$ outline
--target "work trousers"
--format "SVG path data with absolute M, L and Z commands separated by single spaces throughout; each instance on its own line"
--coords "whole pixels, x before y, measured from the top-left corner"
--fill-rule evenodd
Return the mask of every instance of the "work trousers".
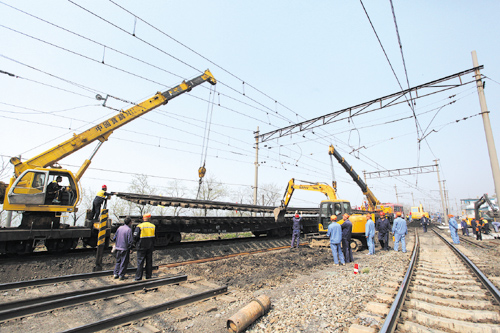
M 381 246 L 382 250 L 389 250 L 389 234 L 387 233 L 383 234 L 379 233 L 379 242 Z
M 100 203 L 95 201 L 93 202 L 92 211 L 92 219 L 94 220 L 98 220 L 100 215 L 101 207 L 102 203 Z
M 408 252 L 406 250 L 405 234 L 395 234 L 394 237 L 395 238 L 394 245 L 394 250 L 397 251 L 398 251 L 399 246 L 399 242 L 401 242 L 402 250 L 403 254 L 404 253 Z
M 476 231 L 476 240 L 482 240 L 482 235 L 481 231 Z
M 369 252 L 369 254 L 375 254 L 375 250 L 374 237 L 368 237 L 367 240 L 367 244 Z
M 121 277 L 125 276 L 127 267 L 128 267 L 130 256 L 130 251 L 128 250 L 116 250 L 116 262 L 114 270 L 114 275 L 117 275 Z
M 459 240 L 458 231 L 457 229 L 450 229 L 450 232 L 452 240 L 454 244 L 460 244 Z
M 291 247 L 291 248 L 296 247 L 298 248 L 299 247 L 300 239 L 300 230 L 293 230 L 292 236 Z M 294 245 L 295 243 L 296 241 L 296 246 Z
M 341 248 L 341 244 L 339 243 L 330 243 L 330 246 L 331 248 L 334 261 L 335 264 L 339 264 L 339 260 L 340 258 L 340 263 L 345 264 L 344 256 Z
M 423 232 L 426 233 L 427 231 L 427 224 L 423 224 L 422 226 L 423 228 Z
M 152 276 L 152 265 L 153 267 L 152 259 L 153 249 L 151 248 L 152 249 L 138 250 L 137 253 L 137 269 L 135 277 L 135 280 L 142 280 L 143 273 L 144 267 L 144 262 L 146 266 L 145 268 L 146 272 L 145 274 L 147 279 L 150 279 Z
M 462 228 L 462 232 L 463 236 L 469 236 L 469 234 L 468 227 L 464 227 L 466 228 Z
M 342 249 L 344 258 L 346 263 L 354 262 L 353 261 L 353 259 L 352 250 L 350 246 L 350 240 L 344 239 L 342 239 Z

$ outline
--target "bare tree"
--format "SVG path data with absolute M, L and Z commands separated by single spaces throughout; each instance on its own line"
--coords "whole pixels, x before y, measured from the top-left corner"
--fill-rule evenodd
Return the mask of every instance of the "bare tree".
M 201 200 L 214 201 L 220 201 L 226 196 L 228 192 L 226 187 L 222 183 L 211 177 L 206 177 L 201 186 L 198 198 Z M 207 209 L 204 209 L 201 213 L 203 216 L 207 216 Z M 200 215 L 200 213 L 195 211 L 193 215 Z
M 186 187 L 181 186 L 180 182 L 178 180 L 174 180 L 169 183 L 168 191 L 167 194 L 168 196 L 177 198 L 181 198 L 185 197 L 188 193 L 188 191 Z M 181 207 L 172 207 L 174 216 L 179 216 L 183 210 L 183 208 Z
M 80 196 L 81 200 L 77 212 L 72 212 L 68 218 L 74 227 L 76 225 L 78 220 L 84 218 L 88 209 L 92 209 L 92 205 L 93 199 L 94 198 L 92 190 L 88 188 L 86 189 L 82 187 L 80 192 Z

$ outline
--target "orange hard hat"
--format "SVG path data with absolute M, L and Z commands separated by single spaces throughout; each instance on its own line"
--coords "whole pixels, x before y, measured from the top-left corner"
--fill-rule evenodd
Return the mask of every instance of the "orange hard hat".
M 397 212 L 396 215 L 397 216 L 401 216 L 402 215 L 401 212 Z
M 332 220 L 337 220 L 337 216 L 335 215 L 331 215 L 330 218 Z
M 448 214 L 449 219 L 450 218 L 454 216 L 453 214 Z
M 386 214 L 383 212 L 384 211 L 380 212 L 380 216 L 384 216 Z
M 147 213 L 143 215 L 143 220 L 145 221 L 150 219 L 151 218 L 151 214 L 149 213 Z
M 348 218 L 349 216 L 346 212 L 343 216 L 344 219 Z

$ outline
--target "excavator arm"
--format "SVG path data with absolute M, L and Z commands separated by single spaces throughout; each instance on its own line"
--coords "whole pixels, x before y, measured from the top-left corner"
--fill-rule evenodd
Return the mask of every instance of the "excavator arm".
M 375 196 L 365 183 L 361 180 L 360 176 L 353 170 L 352 166 L 350 166 L 334 147 L 333 145 L 329 145 L 329 155 L 333 155 L 360 188 L 368 200 L 369 210 L 376 210 L 378 205 L 380 207 L 380 202 Z
M 293 192 L 297 189 L 302 190 L 315 191 L 320 192 L 326 195 L 329 200 L 338 200 L 335 190 L 330 186 L 326 184 L 321 183 L 301 184 L 296 184 L 293 177 L 288 183 L 287 188 L 281 201 L 280 206 L 274 209 L 274 215 L 276 221 L 281 221 L 286 213 L 286 209 L 291 199 Z
M 494 218 L 498 218 L 500 217 L 500 213 L 498 210 L 489 199 L 488 195 L 484 194 L 479 200 L 474 203 L 475 217 L 477 219 L 481 218 L 479 211 L 480 207 L 485 203 L 489 205 L 492 210 L 490 213 L 489 211 L 486 213 L 489 217 Z
M 172 99 L 207 81 L 214 85 L 216 81 L 210 71 L 206 70 L 203 74 L 191 80 L 185 81 L 173 88 L 164 92 L 159 92 L 152 97 L 128 109 L 124 110 L 99 124 L 78 135 L 74 134 L 72 138 L 22 163 L 18 157 L 11 157 L 11 162 L 14 166 L 14 170 L 16 177 L 28 169 L 54 167 L 60 160 L 97 140 L 102 142 L 106 141 L 113 131 L 158 107 L 167 103 Z M 77 174 L 77 180 L 81 178 L 89 163 L 88 159 L 81 170 Z

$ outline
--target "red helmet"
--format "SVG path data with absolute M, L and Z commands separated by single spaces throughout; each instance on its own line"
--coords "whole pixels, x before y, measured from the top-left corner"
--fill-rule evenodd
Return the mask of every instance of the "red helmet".
M 299 214 L 295 214 L 295 218 L 299 218 Z
M 107 189 L 107 187 L 108 186 L 104 185 L 102 187 L 103 190 Z

